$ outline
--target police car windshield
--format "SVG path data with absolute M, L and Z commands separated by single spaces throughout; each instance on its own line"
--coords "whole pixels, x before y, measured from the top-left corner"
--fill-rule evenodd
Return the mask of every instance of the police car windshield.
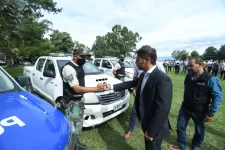
M 98 74 L 102 74 L 102 72 L 92 63 L 88 61 L 86 61 L 86 62 L 83 66 L 84 71 L 86 75 Z M 61 70 L 64 65 L 71 60 L 58 60 L 57 63 L 58 61 L 59 70 Z
M 134 66 L 136 66 L 136 65 L 135 61 L 131 60 L 132 61 L 128 61 Z
M 127 61 L 124 61 L 125 68 L 133 68 L 132 64 L 131 66 Z M 115 67 L 115 64 L 119 62 L 119 60 L 110 60 Z
M 13 80 L 0 68 L 0 95 L 1 93 L 10 92 L 14 92 L 19 90 L 18 86 L 17 86 Z

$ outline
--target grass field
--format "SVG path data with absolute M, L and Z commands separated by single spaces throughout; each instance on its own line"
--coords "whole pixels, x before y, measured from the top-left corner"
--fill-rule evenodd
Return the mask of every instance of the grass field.
M 81 141 L 88 145 L 88 150 L 144 150 L 144 144 L 143 135 L 142 131 L 140 127 L 140 123 L 138 123 L 133 134 L 129 140 L 124 140 L 123 136 L 126 130 L 127 130 L 130 113 L 132 109 L 134 99 L 131 95 L 130 106 L 127 111 L 123 113 L 115 118 L 103 124 L 97 126 L 93 128 L 84 129 L 84 130 L 81 136 Z M 225 150 L 225 119 L 225 102 L 223 101 L 218 113 L 214 117 L 213 122 L 207 123 L 206 128 L 206 134 L 205 139 L 203 145 L 201 149 L 204 150 Z M 173 73 L 168 73 L 172 80 L 174 88 L 173 89 L 173 99 L 172 106 L 169 117 L 173 130 L 171 133 L 171 137 L 163 141 L 162 150 L 168 150 L 168 143 L 176 143 L 176 126 L 178 113 L 183 97 L 183 84 L 185 75 L 180 74 L 176 75 Z M 191 145 L 191 140 L 194 133 L 194 125 L 191 119 L 187 128 L 187 137 L 189 149 Z M 14 77 L 17 75 L 21 75 L 23 71 L 22 68 L 4 68 Z M 225 87 L 225 81 L 220 80 L 221 86 L 222 84 L 223 90 Z M 225 95 L 224 90 L 223 91 L 223 95 Z

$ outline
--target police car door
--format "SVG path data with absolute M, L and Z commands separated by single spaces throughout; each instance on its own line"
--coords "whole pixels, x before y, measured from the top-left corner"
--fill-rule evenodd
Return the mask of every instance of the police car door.
M 41 94 L 42 88 L 41 90 L 41 85 L 43 82 L 43 73 L 42 73 L 44 66 L 44 64 L 46 60 L 46 58 L 39 58 L 38 62 L 37 63 L 36 68 L 34 68 L 32 75 L 32 79 L 33 83 L 32 84 L 33 88 L 35 88 L 38 92 L 39 93 Z
M 43 76 L 43 81 L 41 86 L 42 90 L 44 93 L 46 99 L 52 101 L 54 101 L 54 89 L 56 74 L 56 66 L 55 66 L 53 61 L 51 59 L 47 59 L 47 60 L 44 67 Z

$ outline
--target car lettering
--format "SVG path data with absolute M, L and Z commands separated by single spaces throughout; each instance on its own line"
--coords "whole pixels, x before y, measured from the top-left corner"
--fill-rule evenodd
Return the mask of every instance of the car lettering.
M 26 124 L 17 117 L 16 116 L 12 116 L 1 120 L 0 123 L 0 134 L 1 136 L 4 132 L 6 130 L 2 127 L 8 127 L 9 126 L 16 125 L 16 124 L 21 127 L 25 126 Z

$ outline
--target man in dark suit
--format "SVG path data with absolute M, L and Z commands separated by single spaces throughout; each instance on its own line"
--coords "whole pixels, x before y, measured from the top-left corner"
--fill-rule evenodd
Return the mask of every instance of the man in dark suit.
M 133 88 L 131 87 L 136 87 L 136 93 L 135 104 L 137 116 L 141 123 L 142 129 L 144 134 L 145 142 L 145 150 L 161 150 L 162 139 L 169 137 L 171 128 L 169 123 L 168 116 L 170 111 L 172 99 L 172 83 L 169 77 L 163 72 L 159 70 L 156 66 L 156 61 L 157 57 L 156 50 L 147 45 L 140 48 L 137 52 L 136 64 L 139 70 L 144 70 L 140 77 L 132 81 L 125 82 L 117 84 L 112 87 L 108 87 L 108 89 L 114 89 L 114 91 L 120 91 L 126 89 Z

